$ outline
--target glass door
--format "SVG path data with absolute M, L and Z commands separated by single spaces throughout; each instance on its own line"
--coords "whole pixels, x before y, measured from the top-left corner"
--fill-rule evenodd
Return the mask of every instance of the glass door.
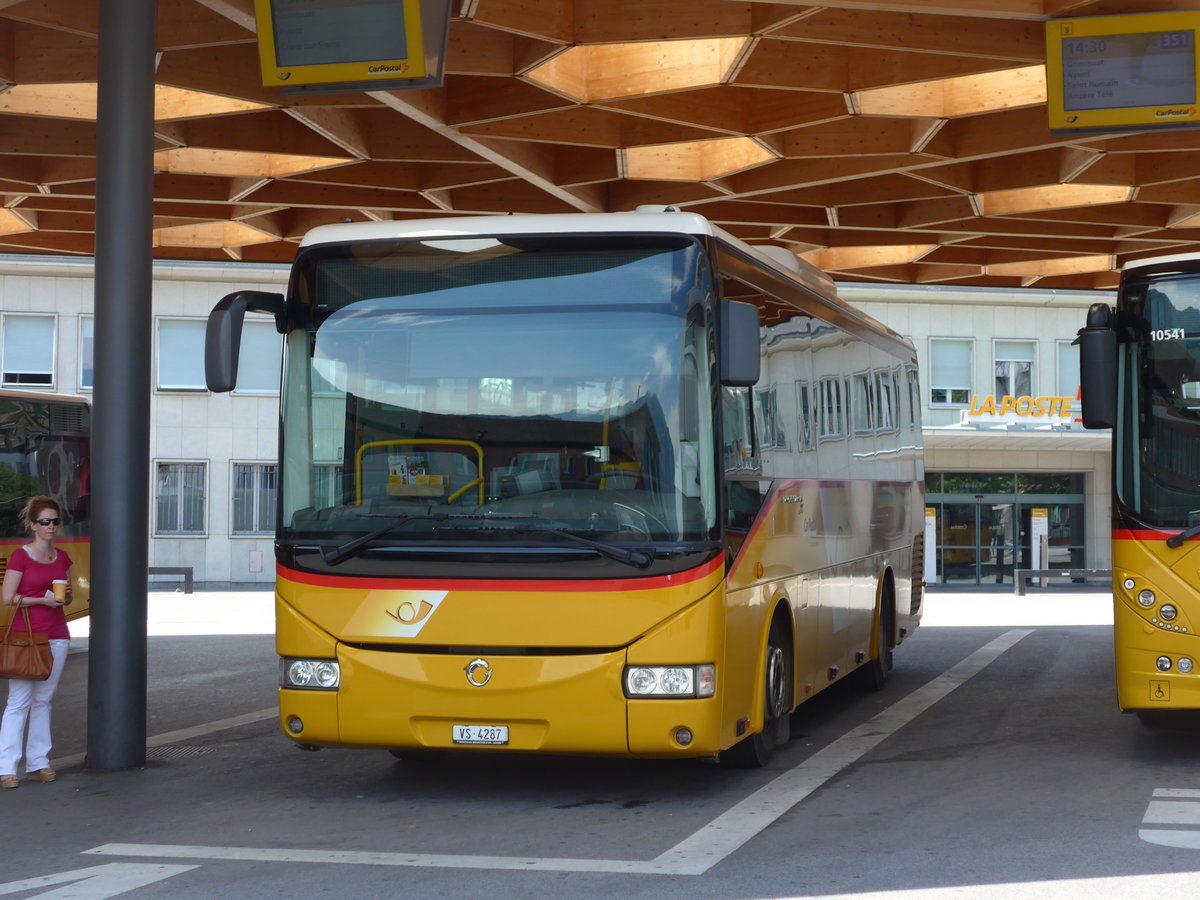
M 939 539 L 938 555 L 940 566 L 940 582 L 948 584 L 977 584 L 979 579 L 979 527 L 978 504 L 972 503 L 944 503 L 938 511 L 939 527 L 938 531 Z
M 1016 504 L 1011 502 L 989 502 L 985 500 L 977 504 L 982 525 L 981 538 L 985 543 L 980 549 L 980 582 L 986 584 L 1012 584 L 1016 547 Z

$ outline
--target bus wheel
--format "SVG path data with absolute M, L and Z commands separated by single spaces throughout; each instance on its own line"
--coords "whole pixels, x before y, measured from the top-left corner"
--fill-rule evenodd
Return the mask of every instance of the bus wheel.
M 885 579 L 881 593 L 877 640 L 878 654 L 857 671 L 858 682 L 864 689 L 876 691 L 882 690 L 893 666 L 894 658 L 893 644 L 895 613 L 894 591 L 890 579 Z
M 777 618 L 771 626 L 765 662 L 764 726 L 761 731 L 748 736 L 720 755 L 721 763 L 736 768 L 760 768 L 768 763 L 776 747 L 786 744 L 790 736 L 790 718 L 794 664 L 791 643 L 783 620 Z

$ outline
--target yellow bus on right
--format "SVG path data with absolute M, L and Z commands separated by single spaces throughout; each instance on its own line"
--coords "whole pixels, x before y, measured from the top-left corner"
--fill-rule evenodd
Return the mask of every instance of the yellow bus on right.
M 1086 428 L 1112 428 L 1113 442 L 1112 562 L 1113 566 L 1115 666 L 1119 708 L 1137 712 L 1143 721 L 1156 718 L 1155 711 L 1200 709 L 1200 253 L 1142 259 L 1124 266 L 1115 308 L 1102 303 L 1090 306 L 1085 327 L 1079 333 L 1083 422 Z

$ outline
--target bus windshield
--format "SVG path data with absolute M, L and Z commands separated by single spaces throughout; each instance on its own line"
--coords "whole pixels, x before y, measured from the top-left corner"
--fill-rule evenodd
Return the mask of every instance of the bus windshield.
M 1161 278 L 1126 282 L 1121 299 L 1122 321 L 1128 325 L 1120 358 L 1120 391 L 1123 420 L 1119 422 L 1116 459 L 1118 500 L 1147 525 L 1180 526 L 1189 523 L 1189 513 L 1200 518 L 1200 275 Z
M 478 546 L 481 551 L 505 543 L 578 546 L 567 534 L 620 544 L 712 540 L 717 519 L 710 322 L 713 310 L 707 265 L 699 246 L 685 237 L 575 236 L 564 238 L 393 240 L 312 248 L 299 259 L 291 288 L 284 386 L 280 540 L 329 546 L 394 525 L 374 543 L 386 547 Z

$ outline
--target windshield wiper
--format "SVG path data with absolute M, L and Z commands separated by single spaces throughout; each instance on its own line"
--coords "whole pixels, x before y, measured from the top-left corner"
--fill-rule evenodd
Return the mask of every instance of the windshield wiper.
M 653 564 L 654 555 L 644 550 L 632 550 L 582 537 L 575 533 L 561 528 L 542 526 L 526 523 L 513 525 L 512 530 L 518 532 L 535 532 L 551 534 L 590 548 L 610 559 L 642 569 L 647 568 Z
M 422 520 L 440 522 L 455 519 L 482 519 L 526 517 L 522 514 L 464 514 L 442 513 L 406 514 L 393 516 L 382 514 L 363 513 L 358 516 L 364 518 L 389 518 L 389 522 L 379 528 L 336 547 L 321 546 L 320 551 L 325 562 L 330 565 L 337 565 L 357 554 L 363 547 L 399 526 L 408 522 Z
M 1186 530 L 1167 538 L 1165 542 L 1169 548 L 1176 548 L 1186 541 L 1195 536 L 1200 535 L 1200 521 L 1188 527 Z

